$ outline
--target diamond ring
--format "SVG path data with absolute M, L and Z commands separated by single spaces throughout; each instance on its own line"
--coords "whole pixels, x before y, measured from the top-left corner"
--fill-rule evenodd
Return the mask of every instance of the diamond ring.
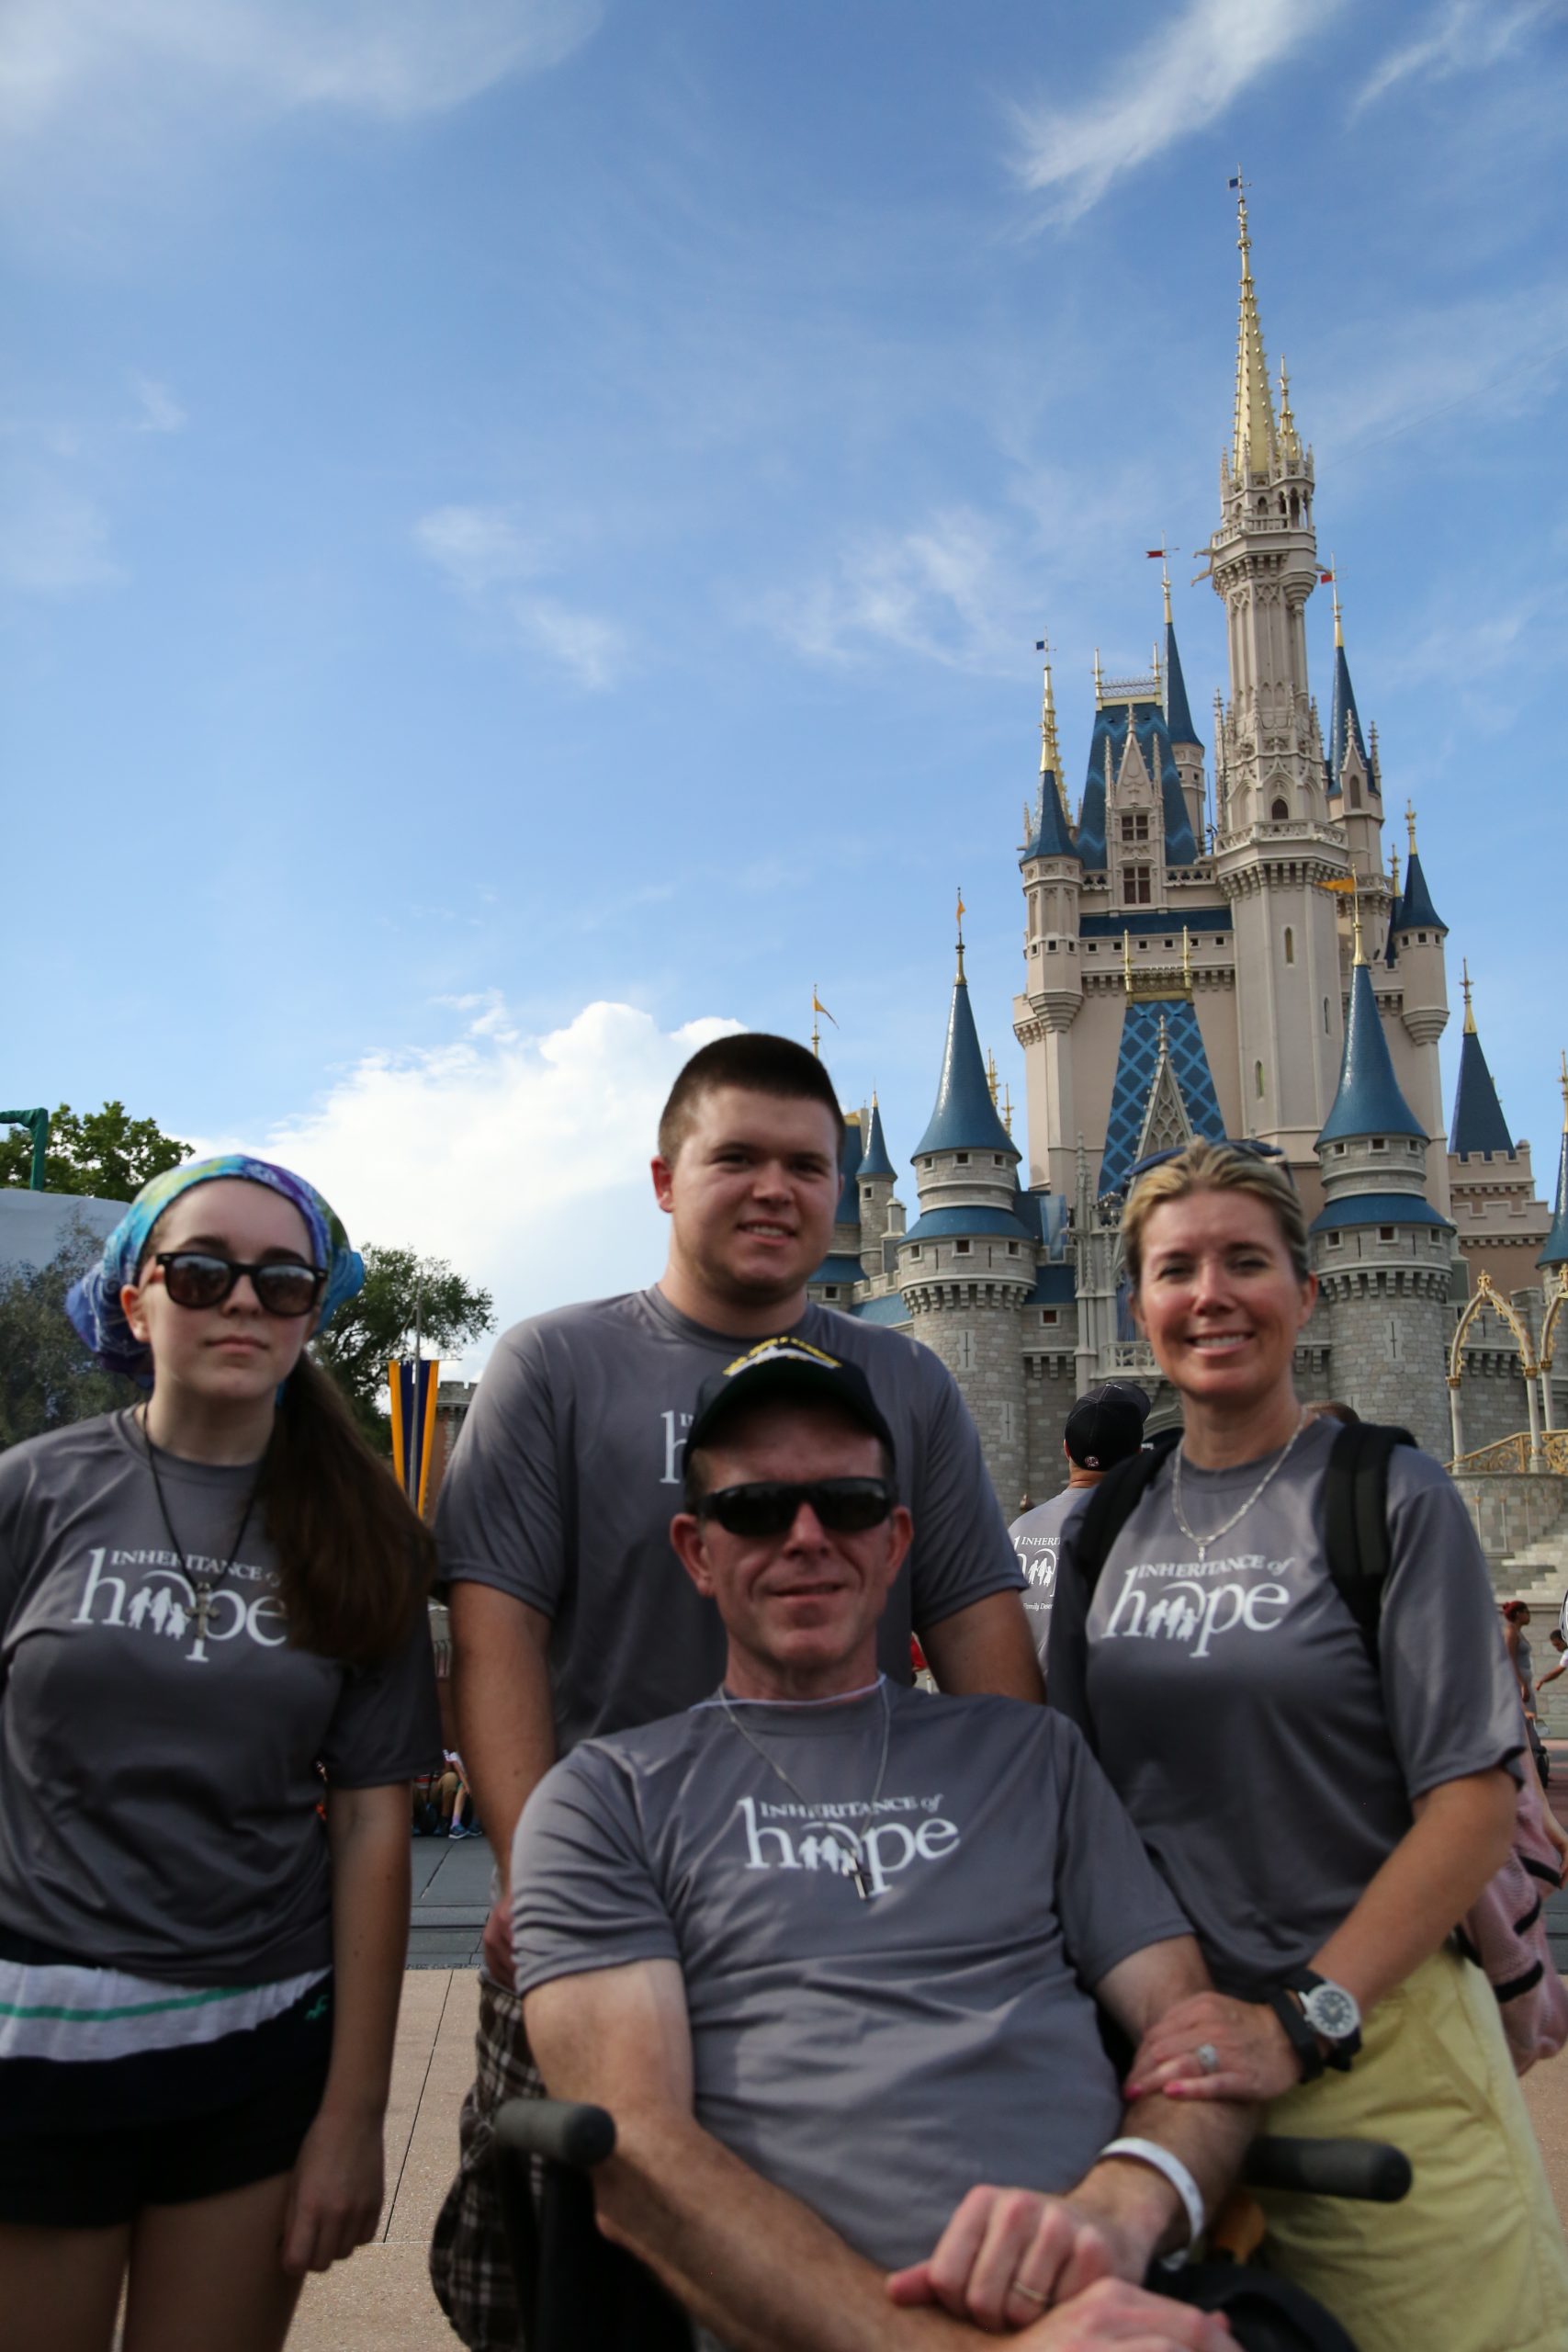
M 1219 2053 L 1213 2043 L 1206 2041 L 1197 2046 L 1194 2053 L 1203 2075 L 1212 2075 L 1219 2070 L 1220 2063 Z

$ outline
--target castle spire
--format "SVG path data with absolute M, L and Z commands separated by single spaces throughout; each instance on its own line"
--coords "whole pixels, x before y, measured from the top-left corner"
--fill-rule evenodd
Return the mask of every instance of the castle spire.
M 1318 1138 L 1319 1143 L 1378 1136 L 1427 1136 L 1405 1102 L 1396 1080 L 1371 981 L 1371 969 L 1360 948 L 1358 905 L 1357 956 L 1352 973 L 1339 1083 L 1334 1104 Z
M 1288 458 L 1298 458 L 1301 452 L 1301 443 L 1291 404 L 1288 371 L 1282 355 L 1279 380 L 1280 401 L 1279 432 L 1280 450 Z
M 1543 1268 L 1558 1268 L 1564 1281 L 1568 1281 L 1568 1051 L 1562 1057 L 1561 1077 L 1564 1109 L 1562 1133 L 1556 1185 L 1553 1202 L 1553 1220 L 1537 1264 Z
M 954 1149 L 1017 1152 L 992 1101 L 985 1060 L 978 1041 L 960 951 L 959 969 L 954 981 L 937 1098 L 926 1131 L 915 1148 L 915 1158 Z
M 1241 256 L 1237 358 L 1232 460 L 1233 471 L 1243 478 L 1248 469 L 1266 470 L 1271 462 L 1276 440 L 1275 420 L 1250 260 L 1251 247 L 1244 182 L 1238 167 L 1235 184 L 1237 191 L 1238 246 Z
M 1172 744 L 1201 746 L 1191 714 L 1174 630 L 1168 573 L 1165 582 L 1165 623 L 1164 697 L 1166 717 Z
M 1431 898 L 1416 847 L 1416 812 L 1413 801 L 1407 801 L 1406 812 L 1409 843 L 1404 888 L 1393 918 L 1393 927 L 1401 932 L 1416 929 L 1427 930 L 1445 935 L 1448 928 L 1438 914 Z
M 1372 782 L 1372 768 L 1359 718 L 1345 649 L 1337 581 L 1332 589 L 1335 639 L 1335 667 L 1330 733 L 1327 751 L 1328 787 L 1331 793 L 1338 793 L 1348 757 L 1354 752 L 1370 786 Z
M 876 1095 L 874 1090 L 865 1151 L 858 1171 L 860 1181 L 894 1178 L 895 1172 L 887 1149 Z
M 1512 1157 L 1515 1148 L 1481 1043 L 1473 1014 L 1467 964 L 1464 970 L 1465 1012 L 1459 1073 L 1449 1146 L 1450 1155 L 1501 1152 Z

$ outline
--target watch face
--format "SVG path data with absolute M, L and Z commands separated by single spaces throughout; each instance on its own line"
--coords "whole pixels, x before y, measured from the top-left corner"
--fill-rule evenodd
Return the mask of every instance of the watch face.
M 1302 1997 L 1303 2011 L 1314 2030 L 1329 2041 L 1340 2041 L 1359 2031 L 1360 2021 L 1359 2007 L 1352 1996 L 1339 1985 L 1325 1983 L 1314 1987 Z

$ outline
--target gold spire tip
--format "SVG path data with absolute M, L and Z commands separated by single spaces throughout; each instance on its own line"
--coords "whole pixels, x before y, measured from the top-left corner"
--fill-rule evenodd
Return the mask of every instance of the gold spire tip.
M 956 941 L 956 956 L 957 960 L 956 978 L 960 983 L 965 980 L 964 964 L 964 945 L 963 931 L 963 921 L 966 910 L 960 886 L 957 892 L 955 920 L 957 936 Z
M 1407 825 L 1410 855 L 1413 860 L 1416 854 L 1416 811 L 1413 800 L 1407 800 L 1405 814 Z
M 1359 888 L 1352 891 L 1352 927 L 1354 945 L 1353 960 L 1354 966 L 1365 966 L 1368 961 L 1365 952 L 1359 909 Z
M 1564 1133 L 1568 1135 L 1568 1049 L 1562 1054 L 1560 1081 L 1563 1096 L 1564 1111 L 1563 1127 Z
M 1168 628 L 1172 624 L 1173 620 L 1168 567 L 1168 563 L 1162 566 L 1162 582 L 1164 607 L 1164 620 Z
M 1337 556 L 1330 553 L 1329 567 L 1332 584 L 1332 601 L 1335 647 L 1342 650 L 1344 643 L 1337 572 Z
M 988 1048 L 987 1055 L 987 1078 L 988 1090 L 993 1109 L 997 1109 L 998 1095 L 998 1075 L 993 1051 Z
M 1461 984 L 1464 1005 L 1463 1035 L 1476 1035 L 1477 1031 L 1472 1000 L 1472 984 L 1468 970 L 1467 959 L 1461 959 Z

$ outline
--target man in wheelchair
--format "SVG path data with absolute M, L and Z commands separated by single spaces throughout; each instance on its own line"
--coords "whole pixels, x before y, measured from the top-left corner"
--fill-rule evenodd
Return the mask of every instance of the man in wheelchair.
M 547 1775 L 526 1806 L 514 1844 L 514 1951 L 530 2043 L 551 2094 L 610 2107 L 619 2127 L 615 2154 L 595 2177 L 601 2227 L 646 2260 L 701 2323 L 733 2347 L 944 2346 L 1007 2329 L 1037 2352 L 1217 2352 L 1233 2342 L 1224 2320 L 1143 2289 L 1159 2258 L 1184 2251 L 1235 2175 L 1257 2116 L 1250 2109 L 1156 2096 L 1126 2108 L 1100 2033 L 1100 2010 L 1135 2044 L 1163 2012 L 1208 1983 L 1195 1942 L 1075 1728 L 1052 1712 L 1000 1699 L 931 1697 L 877 1678 L 874 1627 L 912 1531 L 894 1495 L 887 1427 L 860 1371 L 788 1339 L 765 1342 L 704 1387 L 686 1454 L 686 1500 L 671 1537 L 695 1586 L 716 1602 L 729 1638 L 723 1686 L 685 1714 L 581 1746 Z

